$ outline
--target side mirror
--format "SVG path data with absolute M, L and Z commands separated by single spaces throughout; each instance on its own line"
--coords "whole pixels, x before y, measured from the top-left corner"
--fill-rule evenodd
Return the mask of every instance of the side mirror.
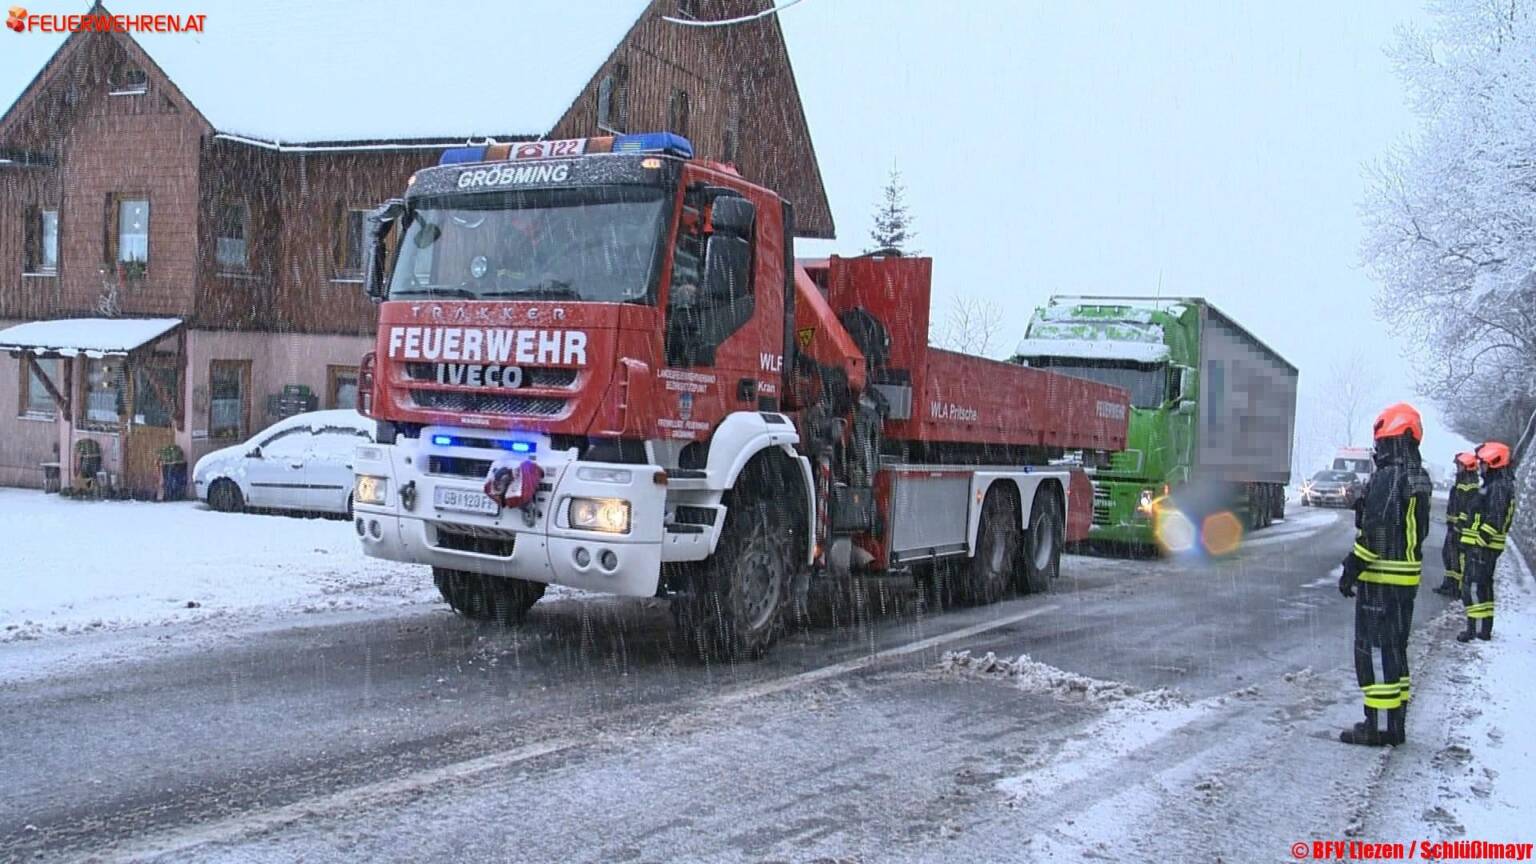
M 1177 413 L 1181 415 L 1193 415 L 1196 410 L 1196 402 L 1192 400 L 1186 399 L 1180 401 L 1177 408 Z
M 384 240 L 395 223 L 405 211 L 404 199 L 390 199 L 367 215 L 366 222 L 366 233 L 364 254 L 365 270 L 364 286 L 367 296 L 375 302 L 380 302 L 387 297 L 385 248 Z
M 1187 367 L 1179 367 L 1179 398 L 1181 401 L 1194 401 L 1196 396 L 1195 391 L 1194 369 Z
M 714 232 L 745 239 L 750 236 L 752 226 L 755 219 L 755 206 L 745 198 L 733 196 L 723 196 L 715 199 L 712 206 L 711 223 Z
M 247 458 L 251 458 L 258 459 L 262 458 L 262 451 L 259 445 L 251 449 L 246 455 Z

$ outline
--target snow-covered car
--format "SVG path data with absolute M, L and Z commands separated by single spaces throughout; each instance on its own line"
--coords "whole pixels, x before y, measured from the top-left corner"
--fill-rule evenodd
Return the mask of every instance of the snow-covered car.
M 192 474 L 197 497 L 215 510 L 228 511 L 263 509 L 350 514 L 353 483 L 353 456 L 356 446 L 373 441 L 375 423 L 353 410 L 329 410 L 300 414 L 278 422 L 243 443 L 212 452 L 199 459 Z

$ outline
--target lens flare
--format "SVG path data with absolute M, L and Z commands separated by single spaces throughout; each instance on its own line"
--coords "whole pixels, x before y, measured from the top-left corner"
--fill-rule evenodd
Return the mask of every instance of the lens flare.
M 1154 527 L 1154 534 L 1158 544 L 1166 552 L 1176 554 L 1187 552 L 1194 547 L 1196 540 L 1196 528 L 1192 521 L 1179 510 L 1163 506 L 1156 511 L 1156 523 Z
M 1243 527 L 1238 517 L 1228 511 L 1221 511 L 1206 517 L 1201 527 L 1201 540 L 1206 550 L 1210 555 L 1219 557 L 1229 555 L 1237 551 L 1241 544 L 1243 533 Z

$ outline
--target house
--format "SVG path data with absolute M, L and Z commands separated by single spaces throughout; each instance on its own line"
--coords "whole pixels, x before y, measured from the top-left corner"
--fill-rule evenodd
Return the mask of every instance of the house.
M 513 141 L 668 129 L 690 138 L 700 156 L 725 161 L 794 201 L 801 236 L 832 237 L 833 224 L 782 34 L 773 14 L 725 26 L 691 26 L 666 19 L 714 21 L 750 16 L 768 5 L 761 0 L 613 0 L 595 3 L 435 8 L 403 1 L 309 4 L 293 0 L 245 4 L 205 2 L 206 33 L 77 32 L 67 36 L 32 78 L 0 83 L 19 95 L 0 118 L 0 485 L 39 485 L 42 463 L 61 462 L 70 484 L 70 453 L 81 438 L 99 441 L 103 466 L 121 487 L 146 493 L 156 484 L 155 452 L 174 442 L 192 459 L 245 438 L 276 418 L 282 402 L 345 408 L 356 403 L 358 359 L 370 348 L 376 315 L 361 289 L 363 216 L 371 206 L 402 191 L 409 175 L 465 141 Z M 44 33 L 5 33 L 5 41 L 48 38 Z

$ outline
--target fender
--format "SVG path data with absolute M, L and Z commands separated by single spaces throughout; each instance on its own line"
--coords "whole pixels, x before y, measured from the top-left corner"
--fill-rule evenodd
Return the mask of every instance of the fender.
M 976 470 L 972 476 L 970 508 L 968 519 L 967 546 L 969 555 L 975 553 L 982 509 L 986 494 L 994 483 L 1001 481 L 1009 481 L 1016 487 L 1020 500 L 1020 529 L 1028 530 L 1033 502 L 1038 489 L 1046 481 L 1056 481 L 1063 490 L 1063 505 L 1067 504 L 1066 499 L 1067 477 L 1056 471 L 1036 471 L 1017 468 L 1005 468 L 987 469 Z
M 800 440 L 798 432 L 788 416 L 771 412 L 732 412 L 717 428 L 712 438 L 705 470 L 707 488 L 722 491 L 733 488 L 742 471 L 754 456 L 771 447 L 778 447 L 799 467 L 804 489 L 807 537 L 815 538 L 815 486 L 809 461 L 795 449 Z M 814 541 L 807 543 L 807 563 L 814 561 L 815 545 Z

